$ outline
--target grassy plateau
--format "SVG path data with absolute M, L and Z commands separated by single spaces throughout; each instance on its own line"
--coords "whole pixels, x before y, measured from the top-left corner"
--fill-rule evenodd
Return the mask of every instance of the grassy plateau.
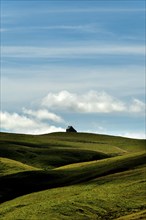
M 6 133 L 1 132 L 0 137 L 0 219 L 11 220 L 19 219 L 30 220 L 84 220 L 101 219 L 106 220 L 110 219 L 125 220 L 129 219 L 133 220 L 146 219 L 146 141 L 142 140 L 126 138 L 121 137 L 86 133 L 67 133 L 61 132 L 42 135 L 30 135 Z

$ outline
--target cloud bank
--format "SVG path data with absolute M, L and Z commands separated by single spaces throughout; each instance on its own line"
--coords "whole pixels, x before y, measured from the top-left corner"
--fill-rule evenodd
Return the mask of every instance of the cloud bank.
M 36 114 L 35 118 L 32 118 L 25 115 L 25 114 L 21 115 L 17 113 L 0 112 L 1 124 L 1 129 L 8 132 L 20 133 L 31 134 L 41 134 L 55 132 L 64 131 L 64 129 L 60 127 L 56 127 L 40 120 L 45 119 L 51 116 L 51 121 L 53 116 L 53 120 L 58 121 L 58 117 L 54 119 L 54 114 L 50 115 L 49 113 L 47 116 L 47 109 L 46 112 L 39 110 Z M 28 109 L 26 112 L 26 114 L 32 115 L 36 112 Z
M 119 117 L 126 113 L 126 114 L 135 115 L 139 116 L 144 115 L 145 109 L 145 104 L 141 101 L 137 99 L 133 99 L 129 102 L 125 102 L 117 98 L 112 96 L 105 92 L 89 91 L 83 94 L 72 93 L 68 91 L 61 91 L 57 93 L 48 93 L 48 95 L 41 99 L 38 104 L 39 108 L 37 109 L 29 109 L 23 108 L 21 114 L 16 112 L 12 113 L 5 111 L 0 111 L 1 125 L 1 130 L 4 131 L 16 133 L 35 134 L 41 134 L 54 132 L 65 131 L 64 127 L 69 123 L 64 119 L 59 114 L 63 113 L 64 118 L 66 113 L 69 114 L 71 119 L 73 113 L 76 113 L 76 118 L 81 117 L 81 114 L 87 116 L 86 113 L 90 117 L 93 113 L 96 114 L 100 113 L 104 114 L 108 114 L 108 115 L 113 117 L 114 113 L 119 113 Z M 123 136 L 136 137 L 140 138 L 144 137 L 143 134 L 134 133 L 128 132 L 123 134 Z M 98 131 L 93 133 L 109 133 L 105 128 L 100 125 Z M 54 113 L 58 111 L 58 114 Z M 89 130 L 91 129 L 89 126 Z
M 45 109 L 41 109 L 36 111 L 35 110 L 27 109 L 23 108 L 23 113 L 29 115 L 27 116 L 32 116 L 36 119 L 43 120 L 49 120 L 59 123 L 59 122 L 63 122 L 63 119 L 59 116 L 54 113 L 50 112 L 49 111 Z
M 102 92 L 90 91 L 84 94 L 81 94 L 71 93 L 67 91 L 60 91 L 62 92 L 54 93 L 49 93 L 42 101 L 42 106 L 48 107 L 50 109 L 60 109 L 69 111 L 73 112 L 86 113 L 108 113 L 117 112 L 138 113 L 144 113 L 145 108 L 145 104 L 141 101 L 137 99 L 133 99 L 130 103 L 126 103 L 104 92 Z

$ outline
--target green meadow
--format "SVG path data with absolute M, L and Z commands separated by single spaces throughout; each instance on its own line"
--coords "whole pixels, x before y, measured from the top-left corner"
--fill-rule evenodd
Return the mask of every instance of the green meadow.
M 10 220 L 21 219 L 35 219 L 39 220 L 43 219 L 50 220 L 80 220 L 101 219 L 106 220 L 110 219 L 125 220 L 129 219 L 133 220 L 146 219 L 146 141 L 142 140 L 126 138 L 121 137 L 86 133 L 68 133 L 61 132 L 42 135 L 29 135 L 6 133 L 0 133 L 0 203 L 0 219 Z

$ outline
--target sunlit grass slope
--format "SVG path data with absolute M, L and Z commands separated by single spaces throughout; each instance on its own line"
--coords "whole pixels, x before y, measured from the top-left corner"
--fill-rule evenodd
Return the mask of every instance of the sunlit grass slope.
M 116 219 L 119 220 L 145 220 L 146 218 L 146 210 L 142 210 L 144 211 L 139 211 L 133 214 L 129 214 L 125 216 L 123 216 L 119 218 Z
M 20 162 L 13 160 L 5 158 L 2 158 L 1 156 L 0 161 L 0 176 L 12 174 L 20 172 L 27 171 L 38 170 L 37 168 L 30 166 L 26 164 L 24 164 Z
M 96 150 L 92 149 L 92 143 L 88 142 L 88 138 L 85 142 L 85 134 L 84 137 L 84 142 L 88 143 L 88 147 L 84 147 L 84 143 L 78 142 L 76 143 L 71 135 L 72 141 L 68 142 L 68 137 L 71 136 L 65 133 L 61 133 L 64 139 L 60 139 L 60 133 L 58 137 L 56 134 L 51 134 L 39 136 L 12 134 L 1 133 L 0 138 L 0 156 L 3 157 L 19 161 L 26 164 L 40 168 L 48 169 L 72 163 L 96 160 L 106 158 L 111 156 L 109 153 L 103 150 L 96 148 Z M 78 138 L 81 134 L 77 134 Z M 82 147 L 79 145 L 83 145 Z
M 82 133 L 65 133 L 55 133 L 44 135 L 37 135 L 39 136 L 31 135 L 14 134 L 4 133 L 0 133 L 0 156 L 3 157 L 19 161 L 28 165 L 47 169 L 61 166 L 73 163 L 81 162 L 90 161 L 101 159 L 108 157 L 127 154 L 133 152 L 138 152 L 145 149 L 145 141 L 143 140 L 130 139 L 126 138 L 110 136 L 105 135 L 101 135 Z
M 146 161 L 146 153 L 145 140 L 139 140 L 120 137 L 82 133 L 55 133 L 35 136 L 29 135 L 1 133 L 0 136 L 0 187 L 0 202 L 3 202 L 0 207 L 0 219 L 44 219 L 48 220 L 73 219 L 117 219 L 121 220 L 132 219 L 145 219 L 146 215 L 145 211 L 146 207 L 145 200 L 146 193 L 145 189 L 146 171 L 145 167 Z
M 69 219 L 79 219 L 77 220 L 84 219 L 116 219 L 122 216 L 125 217 L 121 219 L 139 219 L 135 216 L 141 216 L 140 220 L 141 219 L 144 219 L 146 206 L 145 199 L 145 190 L 146 186 L 145 181 L 145 168 L 141 166 L 134 169 L 128 171 L 118 172 L 114 174 L 110 174 L 102 177 L 93 179 L 90 181 L 82 183 L 75 185 L 56 188 L 24 196 L 2 204 L 0 208 L 1 216 L 2 219 L 47 219 L 51 220 L 58 219 L 56 220 L 64 219 L 68 220 Z M 126 217 L 126 216 L 131 214 L 136 218 L 130 218 Z
M 9 175 L 1 177 L 0 182 L 1 187 L 0 190 L 0 201 L 3 202 L 7 200 L 15 198 L 15 197 L 41 190 L 51 188 L 75 184 L 79 183 L 83 183 L 96 178 L 99 177 L 136 168 L 137 166 L 144 165 L 146 160 L 146 152 L 140 153 L 135 153 L 131 155 L 121 156 L 116 157 L 85 164 L 82 167 L 81 165 L 74 167 L 74 165 L 71 167 L 57 170 L 43 171 L 45 170 L 31 171 L 23 172 Z

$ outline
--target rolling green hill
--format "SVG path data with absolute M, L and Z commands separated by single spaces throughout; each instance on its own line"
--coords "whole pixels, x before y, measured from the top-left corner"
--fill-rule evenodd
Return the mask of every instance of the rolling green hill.
M 30 166 L 26 164 L 24 164 L 15 160 L 13 160 L 5 158 L 0 157 L 0 176 L 12 174 L 12 173 L 16 173 L 26 171 L 38 170 L 37 168 Z
M 68 219 L 124 219 L 145 219 L 146 215 L 146 186 L 145 182 L 146 178 L 146 168 L 145 170 L 146 161 L 145 140 L 132 139 L 112 136 L 81 133 L 55 133 L 37 136 L 17 134 L 0 133 L 0 186 L 0 200 L 2 204 L 0 206 L 0 218 L 3 219 Z

